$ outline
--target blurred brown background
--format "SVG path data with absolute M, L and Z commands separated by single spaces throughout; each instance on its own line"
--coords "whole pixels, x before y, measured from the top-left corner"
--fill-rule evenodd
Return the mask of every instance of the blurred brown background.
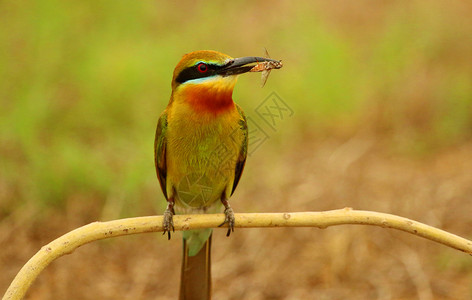
M 258 73 L 241 76 L 233 96 L 251 119 L 252 145 L 244 174 L 231 203 L 236 212 L 320 211 L 348 207 L 390 213 L 408 217 L 471 239 L 472 215 L 472 3 L 468 1 L 260 1 L 223 2 L 79 1 L 0 1 L 0 287 L 2 295 L 20 268 L 42 245 L 75 228 L 97 220 L 103 221 L 126 217 L 161 214 L 166 206 L 153 167 L 153 138 L 158 116 L 169 100 L 172 70 L 183 54 L 198 49 L 214 49 L 235 57 L 263 55 L 265 46 L 273 58 L 284 60 L 284 69 L 274 71 L 262 90 Z M 465 254 L 402 232 L 368 226 L 343 226 L 324 229 L 240 229 L 227 239 L 224 230 L 215 230 L 213 242 L 213 299 L 472 299 L 472 258 Z M 175 299 L 178 292 L 181 244 L 178 233 L 170 242 L 159 234 L 145 234 L 97 242 L 83 247 L 48 266 L 31 288 L 26 299 Z M 260 113 L 275 101 L 288 107 L 273 120 Z

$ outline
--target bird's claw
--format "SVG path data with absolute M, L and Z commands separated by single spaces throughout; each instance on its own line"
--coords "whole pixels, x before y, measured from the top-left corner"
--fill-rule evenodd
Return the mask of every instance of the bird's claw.
M 226 235 L 227 237 L 231 235 L 229 234 L 232 232 L 234 232 L 235 218 L 234 212 L 232 208 L 228 206 L 229 207 L 226 207 L 224 211 L 225 217 L 225 218 L 224 222 L 219 225 L 219 227 L 224 226 L 222 225 L 228 224 L 228 230 Z
M 170 241 L 171 235 L 171 231 L 174 232 L 173 215 L 172 211 L 168 208 L 169 209 L 166 209 L 164 213 L 163 226 L 164 232 L 163 230 L 163 235 L 168 234 L 168 238 Z

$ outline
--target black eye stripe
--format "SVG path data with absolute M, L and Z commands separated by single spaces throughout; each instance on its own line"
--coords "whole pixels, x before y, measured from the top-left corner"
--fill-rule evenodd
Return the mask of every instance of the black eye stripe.
M 203 73 L 199 72 L 198 67 L 199 64 L 196 65 L 191 67 L 189 67 L 185 69 L 180 72 L 176 79 L 176 82 L 181 83 L 183 83 L 189 80 L 197 79 L 200 78 L 209 77 L 215 75 L 218 69 L 221 69 L 222 67 L 217 65 L 211 64 L 206 64 L 206 65 L 208 69 L 207 71 Z

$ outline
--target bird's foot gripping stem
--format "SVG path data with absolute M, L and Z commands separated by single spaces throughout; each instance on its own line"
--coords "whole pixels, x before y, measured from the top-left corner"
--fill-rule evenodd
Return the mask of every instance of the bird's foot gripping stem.
M 169 241 L 171 237 L 171 231 L 174 232 L 173 215 L 175 214 L 174 211 L 174 200 L 169 198 L 168 203 L 168 204 L 163 216 L 164 217 L 163 222 L 163 227 L 164 231 L 163 232 L 163 236 L 167 231 Z
M 228 230 L 226 236 L 230 236 L 230 232 L 234 232 L 235 218 L 233 209 L 230 206 L 227 200 L 221 200 L 225 208 L 224 212 L 225 216 L 225 219 L 223 223 L 218 226 L 220 227 L 224 225 L 224 224 L 228 224 Z

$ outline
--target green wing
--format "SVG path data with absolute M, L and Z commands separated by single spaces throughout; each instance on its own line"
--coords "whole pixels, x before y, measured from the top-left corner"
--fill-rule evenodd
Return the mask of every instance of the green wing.
M 162 191 L 167 200 L 166 183 L 167 168 L 166 161 L 166 147 L 167 139 L 166 141 L 167 123 L 167 113 L 165 110 L 161 115 L 158 122 L 156 130 L 155 140 L 154 147 L 154 151 L 155 164 L 157 176 L 159 180 Z
M 242 131 L 243 135 L 243 141 L 241 146 L 239 155 L 237 159 L 235 171 L 235 175 L 232 190 L 231 195 L 233 194 L 238 184 L 245 165 L 247 155 L 248 137 L 248 131 L 246 118 L 243 111 L 242 110 L 237 104 L 236 106 L 241 117 L 239 121 L 240 130 Z

